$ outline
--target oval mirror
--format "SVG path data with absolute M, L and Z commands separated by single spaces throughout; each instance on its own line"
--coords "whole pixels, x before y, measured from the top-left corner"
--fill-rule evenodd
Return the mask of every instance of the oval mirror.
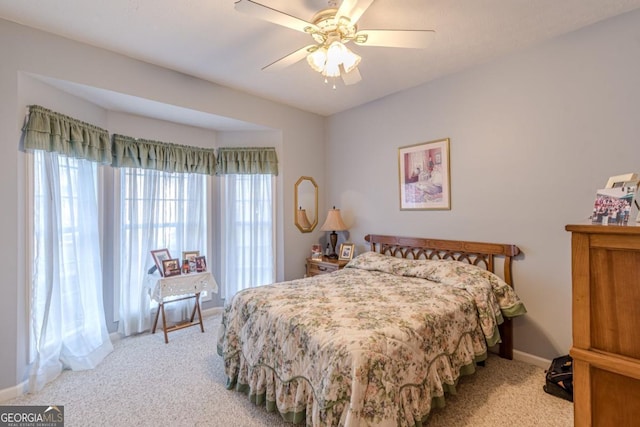
M 303 176 L 299 178 L 294 187 L 294 201 L 295 205 L 294 222 L 300 231 L 304 233 L 313 231 L 318 222 L 318 187 L 315 181 L 312 177 Z

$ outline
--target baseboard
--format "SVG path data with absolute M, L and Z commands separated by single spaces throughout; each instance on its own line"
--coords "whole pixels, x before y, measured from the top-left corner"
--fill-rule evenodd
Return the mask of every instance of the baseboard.
M 28 381 L 25 381 L 12 387 L 6 389 L 0 390 L 0 402 L 5 402 L 21 396 L 27 392 L 28 388 Z
M 514 360 L 516 360 L 531 364 L 532 365 L 537 366 L 543 369 L 548 369 L 551 363 L 551 360 L 545 359 L 531 354 L 516 350 L 513 350 L 513 356 Z

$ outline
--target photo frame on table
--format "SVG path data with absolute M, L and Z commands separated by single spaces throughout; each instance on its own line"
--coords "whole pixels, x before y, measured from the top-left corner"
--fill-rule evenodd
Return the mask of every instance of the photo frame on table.
M 183 264 L 185 260 L 186 262 L 187 260 L 189 267 L 189 272 L 194 272 L 196 271 L 196 267 L 195 258 L 199 256 L 200 256 L 200 251 L 184 251 L 182 252 L 182 256 Z
M 311 248 L 311 259 L 316 260 L 322 260 L 323 253 L 322 252 L 322 248 L 320 244 L 313 244 Z
M 181 267 L 179 259 L 175 258 L 176 259 L 164 259 L 162 262 L 163 267 L 162 269 L 164 277 L 170 277 L 182 274 L 181 273 Z
M 196 272 L 203 272 L 207 271 L 207 267 L 206 258 L 203 254 L 203 256 L 199 256 L 195 258 L 196 268 Z
M 450 181 L 450 142 L 448 138 L 428 142 L 401 147 L 398 150 L 399 186 L 400 210 L 451 210 Z
M 338 260 L 343 260 L 350 261 L 353 257 L 355 249 L 355 244 L 353 243 L 343 243 L 340 245 L 339 256 Z
M 164 276 L 164 272 L 163 261 L 165 260 L 172 259 L 168 249 L 163 249 L 151 250 L 151 254 L 154 261 L 156 267 L 160 273 L 161 276 Z

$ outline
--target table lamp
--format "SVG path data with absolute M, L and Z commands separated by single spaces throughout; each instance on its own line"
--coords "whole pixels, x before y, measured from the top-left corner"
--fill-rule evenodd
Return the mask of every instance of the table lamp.
M 335 205 L 333 209 L 329 210 L 326 221 L 324 223 L 321 228 L 321 231 L 331 231 L 330 236 L 330 240 L 332 248 L 332 251 L 328 258 L 333 259 L 339 259 L 335 249 L 337 242 L 337 235 L 336 231 L 342 231 L 347 230 L 347 226 L 344 223 L 342 219 L 340 214 L 340 210 L 335 208 Z

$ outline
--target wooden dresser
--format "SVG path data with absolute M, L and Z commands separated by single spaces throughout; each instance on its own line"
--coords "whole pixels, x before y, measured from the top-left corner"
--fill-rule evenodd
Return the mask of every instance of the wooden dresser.
M 640 226 L 590 225 L 567 225 L 566 230 L 572 232 L 572 279 L 573 283 L 572 314 L 573 345 L 570 353 L 574 360 L 574 414 L 575 426 L 624 426 L 639 425 L 640 421 Z
M 321 274 L 325 274 L 333 272 L 343 268 L 349 261 L 341 261 L 330 259 L 326 257 L 323 257 L 322 260 L 315 260 L 311 258 L 307 258 L 306 263 L 306 277 L 309 277 Z

